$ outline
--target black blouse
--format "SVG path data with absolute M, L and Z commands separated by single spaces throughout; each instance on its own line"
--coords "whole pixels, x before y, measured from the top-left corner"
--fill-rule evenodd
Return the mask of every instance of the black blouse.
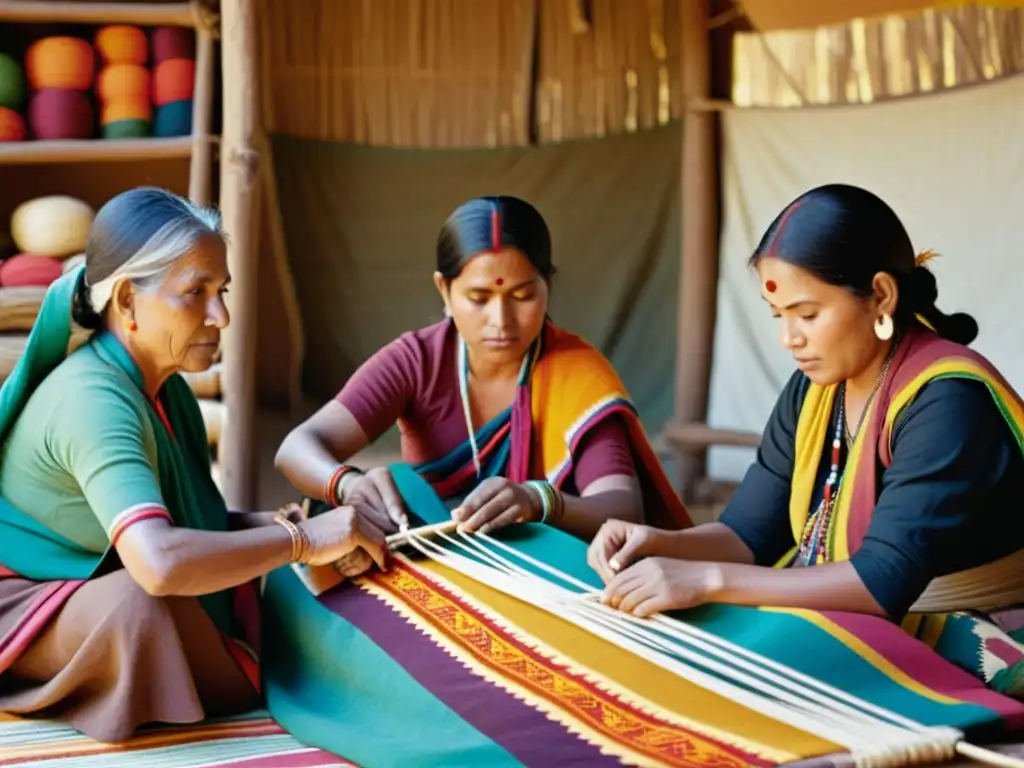
M 850 561 L 870 593 L 891 618 L 899 621 L 933 578 L 995 560 L 1024 547 L 1024 452 L 984 383 L 967 379 L 939 379 L 926 384 L 894 424 L 892 465 L 880 475 L 879 497 L 866 536 Z M 799 371 L 787 383 L 771 415 L 756 458 L 720 518 L 751 549 L 759 565 L 774 565 L 794 544 L 788 509 L 798 415 L 810 381 Z M 829 452 L 824 445 L 811 510 L 818 506 L 829 467 Z

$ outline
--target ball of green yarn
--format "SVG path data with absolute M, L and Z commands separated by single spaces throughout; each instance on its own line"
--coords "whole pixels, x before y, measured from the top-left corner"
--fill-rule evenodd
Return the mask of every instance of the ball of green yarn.
M 17 111 L 22 108 L 25 92 L 24 79 L 22 69 L 16 60 L 6 54 L 0 53 L 0 105 Z
M 149 121 L 142 119 L 125 119 L 106 124 L 102 128 L 102 136 L 106 139 L 120 139 L 147 137 L 152 135 L 151 125 Z

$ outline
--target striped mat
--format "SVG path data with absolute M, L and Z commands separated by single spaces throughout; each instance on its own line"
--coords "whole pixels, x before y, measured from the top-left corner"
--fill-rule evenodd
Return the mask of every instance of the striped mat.
M 143 729 L 130 741 L 115 745 L 93 741 L 66 725 L 52 721 L 20 719 L 0 714 L 0 766 L 54 768 L 208 768 L 336 768 L 353 764 L 323 751 L 304 746 L 289 735 L 263 711 L 256 711 L 241 717 L 215 720 L 192 726 L 166 726 Z

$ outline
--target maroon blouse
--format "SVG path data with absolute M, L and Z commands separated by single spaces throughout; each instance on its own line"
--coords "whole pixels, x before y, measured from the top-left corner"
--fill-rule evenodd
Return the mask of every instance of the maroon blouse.
M 410 464 L 436 460 L 451 452 L 468 438 L 459 392 L 457 370 L 457 336 L 452 323 L 446 320 L 414 332 L 405 333 L 376 353 L 355 372 L 335 399 L 350 411 L 372 443 L 397 422 L 401 435 L 402 459 Z M 573 457 L 574 469 L 570 490 L 581 491 L 600 478 L 612 475 L 637 476 L 627 429 L 622 417 L 616 415 L 601 422 L 580 442 Z

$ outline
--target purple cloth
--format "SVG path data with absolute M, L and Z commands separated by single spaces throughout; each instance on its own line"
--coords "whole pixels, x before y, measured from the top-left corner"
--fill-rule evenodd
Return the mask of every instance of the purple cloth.
M 402 459 L 410 464 L 431 461 L 444 457 L 468 438 L 458 389 L 456 333 L 449 320 L 404 334 L 376 353 L 357 370 L 335 399 L 348 409 L 372 443 L 397 422 L 401 435 Z M 612 475 L 637 476 L 627 428 L 620 416 L 599 422 L 580 443 L 574 456 L 573 490 L 581 491 L 598 479 Z

